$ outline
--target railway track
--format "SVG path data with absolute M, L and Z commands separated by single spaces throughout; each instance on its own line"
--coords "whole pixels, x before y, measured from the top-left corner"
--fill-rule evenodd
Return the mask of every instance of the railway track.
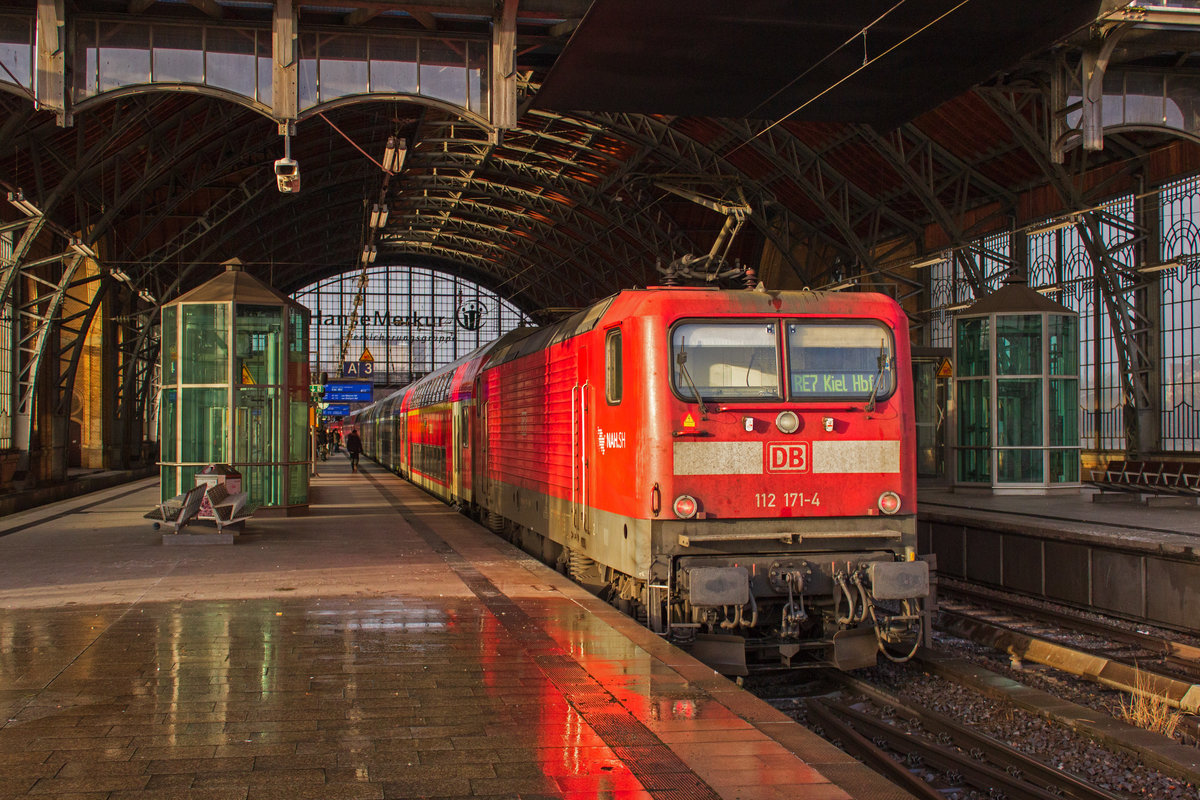
M 1200 648 L 1157 634 L 1116 625 L 1012 598 L 998 597 L 952 583 L 940 586 L 940 629 L 1008 653 L 1015 662 L 1021 660 L 1039 663 L 1132 695 L 1152 696 L 1192 716 L 1200 711 Z M 1200 732 L 1200 719 L 1193 716 L 1181 719 L 1184 730 L 1195 738 Z
M 1145 656 L 1158 659 L 1200 679 L 1200 647 L 1181 641 L 1149 632 L 1089 618 L 1072 611 L 1057 611 L 1049 607 L 1014 596 L 1001 597 L 994 594 L 981 592 L 957 581 L 943 579 L 938 588 L 944 599 L 947 596 L 1012 614 L 1022 619 L 1070 629 L 1073 634 L 1084 633 L 1098 637 L 1110 643 L 1115 642 L 1130 646 L 1144 652 Z M 947 610 L 942 599 L 940 610 Z M 957 614 L 957 609 L 949 608 Z
M 820 726 L 828 738 L 918 797 L 941 800 L 952 798 L 1003 796 L 1009 800 L 1051 800 L 1064 797 L 1080 800 L 1117 800 L 1124 796 L 1099 787 L 1052 764 L 1022 753 L 993 738 L 958 723 L 936 712 L 911 706 L 878 688 L 844 674 L 836 676 L 847 691 L 867 698 L 853 705 L 825 699 L 809 700 L 807 708 L 810 722 Z

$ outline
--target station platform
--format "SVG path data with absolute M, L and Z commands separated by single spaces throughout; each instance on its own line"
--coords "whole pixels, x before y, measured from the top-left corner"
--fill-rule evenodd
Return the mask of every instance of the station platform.
M 1200 633 L 1200 624 L 1193 610 L 1200 607 L 1200 506 L 1144 505 L 1132 494 L 1126 502 L 1093 502 L 1094 489 L 1048 496 L 999 495 L 929 486 L 918 489 L 918 544 L 921 552 L 936 554 L 938 575 L 980 583 L 1182 631 Z
M 306 517 L 251 519 L 235 544 L 170 548 L 142 516 L 157 500 L 157 481 L 143 480 L 0 519 L 0 797 L 243 799 L 466 797 L 513 798 L 807 798 L 900 798 L 909 796 L 803 727 L 442 503 L 368 462 L 354 475 L 343 455 L 320 463 Z

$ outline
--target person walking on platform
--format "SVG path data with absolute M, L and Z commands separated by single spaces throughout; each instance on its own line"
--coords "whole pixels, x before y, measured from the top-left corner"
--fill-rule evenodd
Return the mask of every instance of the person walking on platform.
M 317 447 L 318 455 L 322 461 L 327 460 L 328 448 L 328 432 L 323 426 L 317 430 Z
M 361 440 L 356 427 L 347 436 L 345 441 L 348 454 L 351 462 L 352 472 L 357 472 L 358 463 L 359 457 L 363 450 Z
M 340 428 L 334 428 L 332 434 L 335 454 L 336 453 L 340 452 L 342 441 L 341 431 Z

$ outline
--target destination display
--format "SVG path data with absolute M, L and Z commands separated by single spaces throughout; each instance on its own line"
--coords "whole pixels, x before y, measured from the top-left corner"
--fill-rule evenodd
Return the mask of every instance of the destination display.
M 873 391 L 878 372 L 826 372 L 810 373 L 795 373 L 791 376 L 792 392 L 794 396 L 812 395 L 825 397 L 850 396 L 868 396 Z M 885 373 L 880 379 L 879 394 L 884 395 L 889 391 L 890 373 Z
M 325 384 L 324 400 L 328 402 L 371 402 L 373 398 L 372 390 L 374 385 L 369 382 L 330 382 Z
M 349 404 L 325 404 L 321 410 L 322 416 L 330 417 L 331 416 L 348 416 L 350 412 Z

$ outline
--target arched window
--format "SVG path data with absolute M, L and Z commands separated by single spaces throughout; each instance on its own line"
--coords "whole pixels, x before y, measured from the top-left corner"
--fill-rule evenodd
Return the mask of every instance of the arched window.
M 420 267 L 387 266 L 368 269 L 363 303 L 359 307 L 345 361 L 359 361 L 369 352 L 375 385 L 403 386 L 517 327 L 532 324 L 528 316 L 508 302 L 476 284 L 455 276 Z M 316 376 L 325 371 L 332 380 L 342 376 L 342 343 L 351 326 L 362 273 L 355 271 L 319 281 L 293 294 L 294 299 L 311 309 L 310 351 Z

